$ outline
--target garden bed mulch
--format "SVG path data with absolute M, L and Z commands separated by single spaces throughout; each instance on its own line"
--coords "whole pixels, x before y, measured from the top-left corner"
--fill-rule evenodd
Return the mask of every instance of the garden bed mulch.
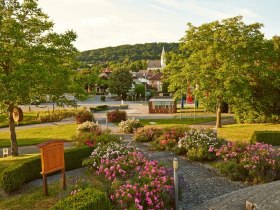
M 178 171 L 179 177 L 179 186 L 181 187 L 180 204 L 181 207 L 188 210 L 204 202 L 216 197 L 247 187 L 244 183 L 240 182 L 234 182 L 230 180 L 226 177 L 222 175 L 214 168 L 206 164 L 199 163 L 186 160 L 186 158 L 177 156 L 179 161 L 179 167 Z M 143 153 L 151 159 L 156 160 L 170 168 L 172 168 L 172 163 L 174 156 L 171 152 L 167 151 L 150 151 L 148 145 L 149 144 L 136 142 L 133 141 L 133 144 Z M 124 139 L 128 142 L 132 141 L 132 136 L 126 135 Z

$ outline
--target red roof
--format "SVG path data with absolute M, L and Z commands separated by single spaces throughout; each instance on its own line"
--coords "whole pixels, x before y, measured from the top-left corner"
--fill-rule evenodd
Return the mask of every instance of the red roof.
M 148 79 L 151 80 L 161 80 L 161 78 L 163 75 L 163 73 L 159 72 L 157 73 Z

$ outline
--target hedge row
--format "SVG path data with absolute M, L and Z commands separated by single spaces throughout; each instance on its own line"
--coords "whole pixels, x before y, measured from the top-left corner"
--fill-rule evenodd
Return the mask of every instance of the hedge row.
M 23 184 L 42 177 L 40 173 L 41 171 L 41 160 L 40 156 L 36 156 L 38 157 L 31 158 L 19 164 L 14 165 L 7 168 L 3 171 L 0 177 L 0 186 L 5 192 L 9 193 L 19 188 Z M 82 167 L 82 163 L 83 159 L 87 157 L 91 154 L 92 148 L 86 147 L 76 148 L 70 149 L 65 151 L 65 163 L 66 171 L 71 170 Z M 58 173 L 60 172 L 55 172 Z
M 280 146 L 280 131 L 255 131 L 251 139 L 251 143 L 262 142 L 273 145 L 274 146 Z
M 75 195 L 69 196 L 61 200 L 57 203 L 55 205 L 51 210 L 63 210 L 67 209 L 84 210 L 90 210 L 94 209 L 103 210 L 111 210 L 110 202 L 108 198 L 105 193 L 95 189 L 91 188 L 87 188 L 85 189 L 80 191 Z

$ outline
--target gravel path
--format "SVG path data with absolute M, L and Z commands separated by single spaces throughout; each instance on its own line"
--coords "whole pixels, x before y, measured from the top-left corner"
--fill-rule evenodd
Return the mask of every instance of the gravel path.
M 191 210 L 196 206 L 218 196 L 246 187 L 246 185 L 240 182 L 235 182 L 231 181 L 227 178 L 222 175 L 214 168 L 206 164 L 202 164 L 197 162 L 193 162 L 186 160 L 186 158 L 177 156 L 179 161 L 179 167 L 178 171 L 179 179 L 179 185 L 181 189 L 180 201 L 180 205 L 182 209 Z M 132 142 L 139 150 L 152 159 L 157 160 L 162 163 L 166 165 L 167 167 L 172 168 L 172 163 L 174 156 L 171 152 L 164 151 L 160 152 L 156 151 L 150 151 L 147 144 L 144 143 Z M 125 138 L 127 142 L 131 142 L 131 137 L 126 135 Z

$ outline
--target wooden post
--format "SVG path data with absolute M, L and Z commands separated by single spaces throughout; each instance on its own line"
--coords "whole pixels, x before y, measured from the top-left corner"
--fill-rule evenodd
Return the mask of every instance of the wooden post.
M 66 180 L 65 173 L 65 169 L 64 167 L 61 171 L 62 180 L 62 184 L 64 191 L 66 188 Z
M 47 178 L 46 174 L 42 174 L 43 178 L 43 191 L 46 196 L 48 196 L 48 191 L 47 182 Z

